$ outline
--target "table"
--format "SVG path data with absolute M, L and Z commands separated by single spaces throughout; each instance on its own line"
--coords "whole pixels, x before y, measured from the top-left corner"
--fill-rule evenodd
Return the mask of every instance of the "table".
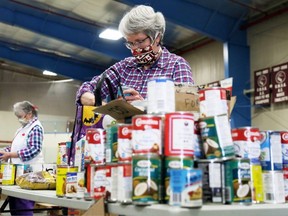
M 196 209 L 191 209 L 169 206 L 170 205 L 158 204 L 149 206 L 145 206 L 123 205 L 117 204 L 108 204 L 108 212 L 114 214 L 129 216 L 174 216 L 228 216 L 253 216 L 257 215 L 266 216 L 288 216 L 288 203 L 280 204 L 253 204 L 248 206 L 236 204 L 229 205 L 215 204 L 203 204 L 202 208 Z

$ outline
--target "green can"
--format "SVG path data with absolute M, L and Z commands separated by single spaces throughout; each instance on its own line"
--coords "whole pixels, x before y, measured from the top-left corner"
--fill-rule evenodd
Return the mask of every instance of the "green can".
M 193 168 L 194 164 L 194 161 L 192 157 L 187 157 L 175 156 L 173 157 L 165 157 L 164 160 L 164 168 L 163 172 L 164 176 L 164 202 L 167 204 L 170 198 L 170 170 L 173 169 L 180 169 Z
M 225 184 L 226 192 L 225 203 L 235 203 L 248 205 L 252 204 L 251 178 L 250 159 L 238 158 L 234 158 L 236 159 L 230 160 L 225 162 Z
M 146 154 L 148 155 L 142 155 L 132 156 L 132 165 L 133 187 L 133 191 L 132 200 L 133 204 L 138 205 L 148 205 L 158 203 L 161 195 L 162 188 L 160 182 L 162 176 L 161 167 L 161 161 L 160 156 L 156 155 Z
M 106 131 L 106 146 L 105 151 L 106 155 L 105 157 L 106 159 L 106 163 L 117 162 L 118 162 L 118 150 L 117 152 L 118 144 L 118 124 L 110 124 L 112 125 L 108 125 Z
M 206 159 L 214 159 L 216 158 L 227 159 L 235 156 L 234 149 L 233 141 L 232 139 L 230 123 L 227 115 L 220 115 L 216 116 L 199 119 L 199 123 L 202 140 L 202 148 Z

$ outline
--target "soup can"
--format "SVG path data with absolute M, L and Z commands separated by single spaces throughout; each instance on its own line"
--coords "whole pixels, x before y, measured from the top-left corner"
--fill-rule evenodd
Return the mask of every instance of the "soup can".
M 127 161 L 128 162 L 132 160 L 132 125 L 130 124 L 119 124 L 118 127 L 118 144 L 117 148 L 118 154 L 118 160 L 119 162 L 123 162 Z
M 105 160 L 105 156 L 104 152 L 105 148 L 105 133 L 104 129 L 94 128 L 90 128 L 86 130 L 86 137 L 88 148 L 88 153 L 89 151 L 90 160 L 92 164 L 104 164 Z
M 154 153 L 160 155 L 162 154 L 163 136 L 163 128 L 162 117 L 159 115 L 137 115 L 133 117 L 132 118 L 132 150 L 133 154 L 141 154 Z
M 195 143 L 194 134 L 194 117 L 192 113 L 184 112 L 174 112 L 172 113 L 166 113 L 165 116 L 165 145 L 164 150 L 165 148 L 164 155 L 167 156 L 189 156 L 193 157 L 194 155 L 194 141 Z
M 64 197 L 66 194 L 67 176 L 67 172 L 73 172 L 77 173 L 78 171 L 78 167 L 74 166 L 58 165 L 57 164 L 56 175 L 56 196 L 59 197 Z
M 227 97 L 227 91 L 225 88 L 217 87 L 210 87 L 212 88 L 207 88 L 199 90 L 199 97 L 200 113 L 200 117 L 203 118 L 226 114 L 228 115 L 229 113 Z
M 132 166 L 131 162 L 119 162 L 118 165 L 118 178 L 117 185 L 118 189 L 117 193 L 117 201 L 122 204 L 131 204 L 132 202 Z
M 118 178 L 118 167 L 117 163 L 107 163 L 106 166 L 106 199 L 107 201 L 112 203 L 117 201 L 118 187 L 117 188 L 118 182 L 117 184 Z
M 147 113 L 150 114 L 157 114 L 169 112 L 174 112 L 175 110 L 175 96 L 174 83 L 172 79 L 171 78 L 163 77 L 158 77 L 150 79 L 149 78 L 147 85 L 147 102 L 148 100 Z

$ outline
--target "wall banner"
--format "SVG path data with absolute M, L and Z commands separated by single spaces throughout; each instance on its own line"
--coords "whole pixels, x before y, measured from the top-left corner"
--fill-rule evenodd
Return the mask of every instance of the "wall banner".
M 270 70 L 269 68 L 265 68 L 265 69 L 258 70 L 254 72 L 254 105 L 266 105 L 271 103 L 271 94 L 270 85 L 271 81 L 270 76 Z
M 273 103 L 277 103 L 281 102 L 288 101 L 288 62 L 286 63 L 275 66 L 272 67 L 271 77 L 272 87 L 272 101 Z

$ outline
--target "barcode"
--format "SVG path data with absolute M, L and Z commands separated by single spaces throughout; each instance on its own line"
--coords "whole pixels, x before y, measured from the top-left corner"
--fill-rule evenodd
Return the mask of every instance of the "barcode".
M 172 202 L 175 203 L 181 203 L 181 193 L 173 193 L 172 196 Z
M 270 193 L 266 193 L 266 200 L 274 200 L 274 194 Z

